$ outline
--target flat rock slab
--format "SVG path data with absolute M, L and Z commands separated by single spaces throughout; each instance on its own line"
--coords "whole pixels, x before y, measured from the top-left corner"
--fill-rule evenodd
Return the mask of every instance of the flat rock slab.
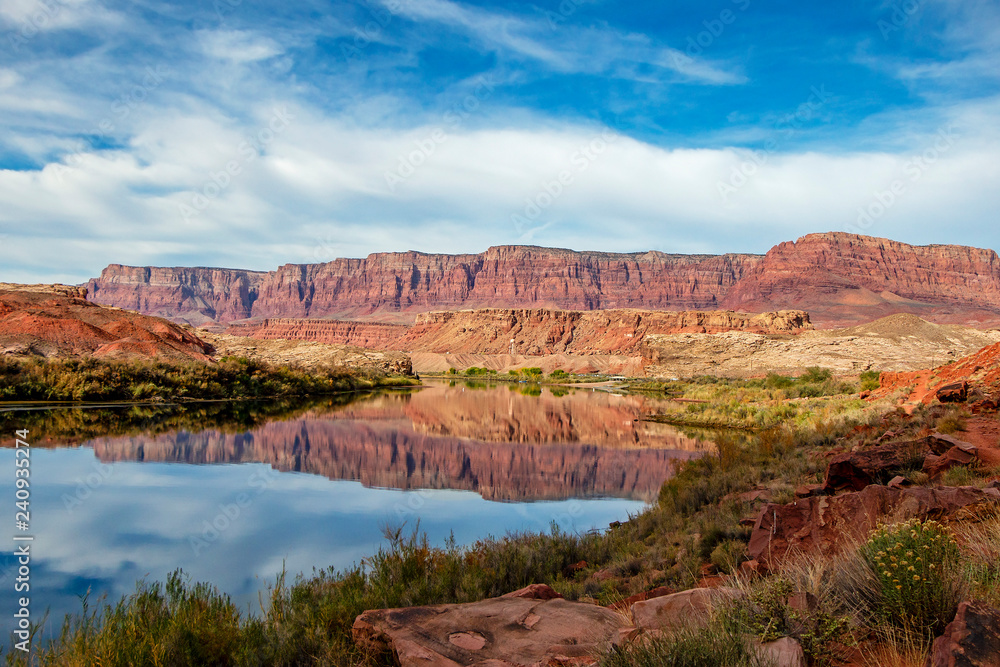
M 727 602 L 741 596 L 740 591 L 730 588 L 698 588 L 635 603 L 631 610 L 633 622 L 636 628 L 643 630 L 670 631 L 686 628 L 696 628 L 705 626 L 715 605 Z
M 393 650 L 401 667 L 449 667 L 475 665 L 482 667 L 591 664 L 601 652 L 615 640 L 626 623 L 622 615 L 602 607 L 557 598 L 544 600 L 519 597 L 503 597 L 470 603 L 368 611 L 357 617 L 353 627 L 353 637 L 359 645 L 375 651 Z
M 794 638 L 785 637 L 775 641 L 761 645 L 757 649 L 759 655 L 769 664 L 775 667 L 806 667 L 807 663 L 804 652 L 801 646 Z

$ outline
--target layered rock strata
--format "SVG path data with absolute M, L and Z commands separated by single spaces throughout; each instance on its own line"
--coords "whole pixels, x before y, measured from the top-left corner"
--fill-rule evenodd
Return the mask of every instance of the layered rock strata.
M 764 256 L 746 254 L 682 255 L 653 252 L 618 254 L 519 246 L 498 246 L 478 254 L 375 253 L 363 259 L 340 259 L 324 264 L 288 264 L 270 272 L 204 268 L 166 268 L 111 265 L 87 285 L 95 302 L 200 324 L 210 321 L 221 323 L 250 318 L 315 318 L 370 319 L 409 323 L 420 312 L 481 308 L 593 310 L 624 308 L 673 311 L 730 309 L 744 311 L 807 310 L 821 327 L 853 325 L 896 313 L 911 313 L 934 322 L 969 324 L 984 327 L 1000 325 L 1000 261 L 995 251 L 952 245 L 913 246 L 884 239 L 841 233 L 813 234 L 776 246 Z

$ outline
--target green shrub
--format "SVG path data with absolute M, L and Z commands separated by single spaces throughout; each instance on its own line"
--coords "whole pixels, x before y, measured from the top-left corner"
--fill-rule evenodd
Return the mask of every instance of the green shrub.
M 866 390 L 871 391 L 880 388 L 880 377 L 881 373 L 879 371 L 869 370 L 870 371 L 865 371 L 860 374 L 861 390 Z
M 958 555 L 957 545 L 948 529 L 936 521 L 911 520 L 892 526 L 882 526 L 874 531 L 862 548 L 862 554 L 879 581 L 875 612 L 880 621 L 929 638 L 937 636 L 954 616 L 958 601 L 952 574 Z
M 773 373 L 769 373 L 765 380 L 765 386 L 772 389 L 783 389 L 792 387 L 795 383 L 794 379 L 789 377 L 780 375 Z
M 743 541 L 728 539 L 716 545 L 710 555 L 710 562 L 721 572 L 728 574 L 734 574 L 741 562 L 747 559 L 747 545 Z
M 806 369 L 803 375 L 798 378 L 799 381 L 807 383 L 823 383 L 833 378 L 833 372 L 829 369 L 824 369 L 817 366 L 813 366 Z
M 799 388 L 797 393 L 799 398 L 811 398 L 823 396 L 825 393 L 822 386 L 810 383 L 811 384 L 806 384 Z
M 550 377 L 555 378 L 566 378 L 569 374 L 565 371 L 561 369 L 555 369 L 550 373 Z
M 847 617 L 831 613 L 824 609 L 821 601 L 817 600 L 815 609 L 809 606 L 794 608 L 789 604 L 789 598 L 795 591 L 793 584 L 786 578 L 780 576 L 759 580 L 751 585 L 746 598 L 736 603 L 731 612 L 734 619 L 752 632 L 759 641 L 766 643 L 785 637 L 791 637 L 798 641 L 811 665 L 830 664 L 833 658 L 832 643 L 842 641 L 849 630 L 849 621 Z
M 70 401 L 128 401 L 152 398 L 214 399 L 317 395 L 382 386 L 398 386 L 417 383 L 414 379 L 369 375 L 340 368 L 304 369 L 270 365 L 244 358 L 227 357 L 214 364 L 193 361 L 177 362 L 153 361 L 107 361 L 90 358 L 62 360 L 28 359 L 0 359 L 0 399 L 13 400 Z
M 541 377 L 544 373 L 542 368 L 538 367 L 530 367 L 522 369 L 524 374 L 533 377 Z

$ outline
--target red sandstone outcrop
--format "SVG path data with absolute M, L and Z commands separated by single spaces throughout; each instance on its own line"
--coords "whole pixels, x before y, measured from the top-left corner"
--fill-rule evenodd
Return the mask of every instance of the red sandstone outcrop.
M 1000 343 L 995 343 L 957 361 L 937 368 L 910 372 L 885 372 L 880 375 L 880 388 L 871 395 L 873 399 L 889 396 L 901 391 L 906 394 L 901 400 L 908 407 L 922 403 L 927 404 L 935 400 L 953 401 L 963 394 L 968 397 L 970 389 L 977 389 L 987 394 L 994 394 L 1000 391 Z
M 153 358 L 209 360 L 211 346 L 172 323 L 165 320 L 119 309 L 100 306 L 86 300 L 86 289 L 56 285 L 13 285 L 0 283 L 0 354 L 56 356 L 62 357 L 87 356 L 110 358 Z
M 418 315 L 413 326 L 398 343 L 403 350 L 427 352 L 474 352 L 484 354 L 520 353 L 529 355 L 566 354 L 639 354 L 644 336 L 651 333 L 664 334 L 691 332 L 710 333 L 739 330 L 760 333 L 791 333 L 811 328 L 808 313 L 789 311 L 757 315 L 729 312 L 657 312 L 633 310 L 571 311 L 539 310 L 484 309 L 475 311 L 437 312 Z
M 960 604 L 955 619 L 945 627 L 943 635 L 935 640 L 926 663 L 928 667 L 1000 667 L 1000 610 L 978 601 L 970 602 L 966 601 Z
M 325 264 L 285 265 L 270 273 L 220 269 L 129 267 L 111 265 L 87 285 L 96 302 L 160 314 L 170 311 L 172 317 L 202 323 L 206 317 L 223 323 L 246 318 L 368 317 L 412 321 L 412 314 L 436 310 L 482 307 L 540 307 L 573 309 L 642 308 L 662 310 L 713 309 L 724 290 L 738 281 L 748 267 L 760 259 L 754 255 L 672 255 L 653 251 L 629 254 L 585 252 L 524 246 L 499 246 L 480 254 L 450 255 L 416 253 L 375 253 L 364 259 L 339 259 Z
M 259 322 L 233 324 L 227 334 L 263 339 L 306 340 L 412 352 L 540 355 L 563 354 L 626 354 L 641 355 L 643 338 L 648 334 L 696 333 L 717 333 L 725 331 L 747 331 L 759 333 L 794 333 L 811 328 L 808 314 L 800 311 L 786 311 L 754 315 L 722 311 L 716 312 L 683 311 L 675 312 L 630 310 L 572 311 L 544 309 L 482 309 L 418 314 L 412 327 L 391 324 L 333 320 L 269 319 Z
M 224 323 L 247 318 L 337 318 L 411 322 L 419 312 L 481 308 L 596 310 L 629 308 L 655 310 L 807 310 L 820 326 L 851 325 L 895 313 L 912 313 L 934 322 L 1000 326 L 1000 261 L 994 251 L 958 246 L 912 246 L 883 239 L 840 233 L 812 234 L 775 247 L 766 255 L 674 255 L 657 252 L 618 254 L 516 246 L 494 247 L 480 254 L 375 253 L 364 259 L 339 259 L 325 264 L 285 265 L 270 273 L 206 268 L 163 268 L 110 266 L 88 285 L 94 301 L 201 324 L 209 319 Z
M 405 336 L 409 329 L 407 325 L 340 320 L 312 320 L 308 319 L 270 318 L 263 321 L 232 324 L 226 329 L 226 334 L 264 340 L 299 340 L 331 344 L 350 345 L 363 348 L 385 350 L 400 350 L 399 341 Z

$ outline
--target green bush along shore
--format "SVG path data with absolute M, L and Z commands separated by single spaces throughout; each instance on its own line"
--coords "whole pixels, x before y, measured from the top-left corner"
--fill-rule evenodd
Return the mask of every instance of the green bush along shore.
M 155 400 L 268 398 L 318 395 L 390 386 L 406 386 L 419 384 L 414 378 L 361 373 L 350 369 L 335 367 L 310 369 L 276 366 L 244 358 L 224 358 L 214 365 L 195 361 L 183 363 L 124 361 L 104 361 L 91 358 L 62 360 L 50 360 L 37 358 L 13 359 L 0 357 L 0 401 L 144 401 Z

